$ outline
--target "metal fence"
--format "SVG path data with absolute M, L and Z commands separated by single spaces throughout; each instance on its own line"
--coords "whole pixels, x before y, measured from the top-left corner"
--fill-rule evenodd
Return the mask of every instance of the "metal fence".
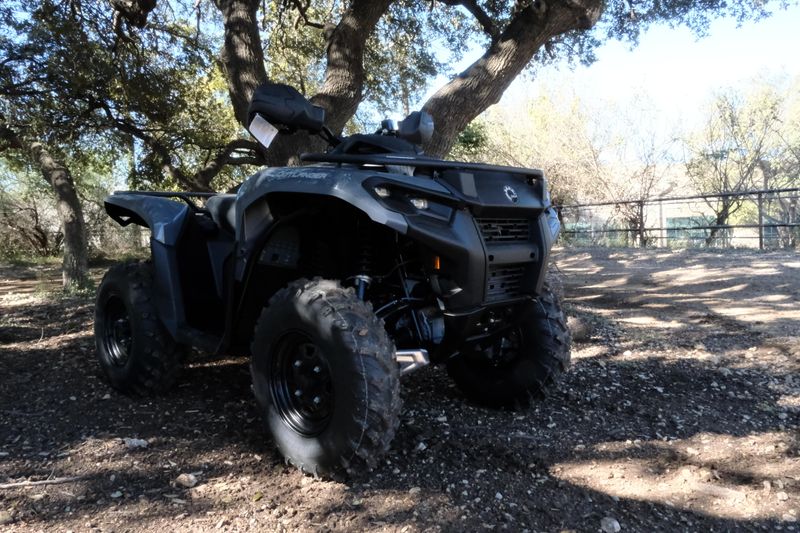
M 580 245 L 655 247 L 715 247 L 719 248 L 796 249 L 800 247 L 800 188 L 784 188 L 689 196 L 558 206 L 559 216 L 562 222 L 562 243 Z

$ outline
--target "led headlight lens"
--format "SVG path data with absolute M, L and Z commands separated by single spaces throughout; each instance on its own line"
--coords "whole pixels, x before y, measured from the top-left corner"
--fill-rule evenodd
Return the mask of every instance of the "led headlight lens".
M 377 195 L 382 198 L 386 198 L 390 196 L 392 194 L 391 193 L 388 188 L 378 186 L 380 187 L 375 187 L 374 190 Z
M 410 198 L 409 201 L 410 202 L 412 206 L 419 210 L 424 210 L 428 208 L 428 202 L 426 199 L 420 198 Z

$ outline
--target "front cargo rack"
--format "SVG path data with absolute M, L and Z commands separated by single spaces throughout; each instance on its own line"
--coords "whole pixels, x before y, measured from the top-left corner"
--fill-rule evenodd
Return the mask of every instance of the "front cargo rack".
M 305 153 L 300 155 L 300 160 L 310 162 L 320 162 L 361 165 L 384 165 L 420 167 L 436 170 L 450 170 L 454 169 L 481 172 L 501 172 L 524 175 L 536 179 L 544 179 L 542 170 L 537 169 L 452 161 L 438 159 L 421 156 L 389 155 L 385 154 L 344 154 L 322 153 Z

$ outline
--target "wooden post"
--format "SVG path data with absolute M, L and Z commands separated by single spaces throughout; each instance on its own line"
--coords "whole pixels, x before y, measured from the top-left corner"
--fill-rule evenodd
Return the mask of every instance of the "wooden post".
M 644 217 L 644 201 L 640 200 L 638 203 L 638 228 L 639 242 L 639 246 L 643 248 L 646 246 L 645 238 Z
M 759 192 L 757 196 L 758 212 L 759 249 L 764 251 L 764 237 L 763 214 L 763 193 Z

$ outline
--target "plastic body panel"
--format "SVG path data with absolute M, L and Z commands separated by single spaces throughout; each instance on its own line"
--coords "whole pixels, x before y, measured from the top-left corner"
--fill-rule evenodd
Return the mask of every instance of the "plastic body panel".
M 449 267 L 448 273 L 460 290 L 455 294 L 442 296 L 447 308 L 460 312 L 486 305 L 486 286 L 487 272 L 491 265 L 525 265 L 526 295 L 534 296 L 541 291 L 550 248 L 554 239 L 547 216 L 555 216 L 550 207 L 545 181 L 536 170 L 515 169 L 507 173 L 502 166 L 470 165 L 468 170 L 447 170 L 436 173 L 434 177 L 395 174 L 332 164 L 319 164 L 313 166 L 264 169 L 248 179 L 239 189 L 236 203 L 237 229 L 236 240 L 238 244 L 236 278 L 241 281 L 246 275 L 248 263 L 263 245 L 263 236 L 272 223 L 269 201 L 269 194 L 284 192 L 336 197 L 357 208 L 378 224 L 384 225 L 421 243 L 441 256 Z M 523 243 L 494 245 L 485 244 L 475 220 L 481 217 L 506 217 L 529 220 L 532 227 L 529 240 Z M 393 208 L 375 194 L 376 186 L 397 189 L 447 205 L 449 217 L 437 218 Z M 513 191 L 513 196 L 508 195 L 509 186 Z
M 233 236 L 218 232 L 213 223 L 202 224 L 206 216 L 184 203 L 149 193 L 124 192 L 111 195 L 105 199 L 105 209 L 112 218 L 123 226 L 133 223 L 148 227 L 151 231 L 150 243 L 156 290 L 156 303 L 160 320 L 173 338 L 180 342 L 196 345 L 204 344 L 206 348 L 216 349 L 215 336 L 206 336 L 208 332 L 195 330 L 187 321 L 187 308 L 198 295 L 202 295 L 208 300 L 222 302 L 226 294 L 224 264 L 233 251 Z M 186 275 L 194 270 L 201 270 L 207 273 L 203 287 L 185 291 Z M 187 254 L 187 247 L 193 247 L 193 254 Z M 201 266 L 196 263 L 198 257 L 204 262 Z
M 134 223 L 148 227 L 151 231 L 152 239 L 165 245 L 172 246 L 176 244 L 190 209 L 187 205 L 165 198 L 131 192 L 127 193 L 116 193 L 107 197 L 105 201 L 106 212 L 116 221 L 124 226 Z

